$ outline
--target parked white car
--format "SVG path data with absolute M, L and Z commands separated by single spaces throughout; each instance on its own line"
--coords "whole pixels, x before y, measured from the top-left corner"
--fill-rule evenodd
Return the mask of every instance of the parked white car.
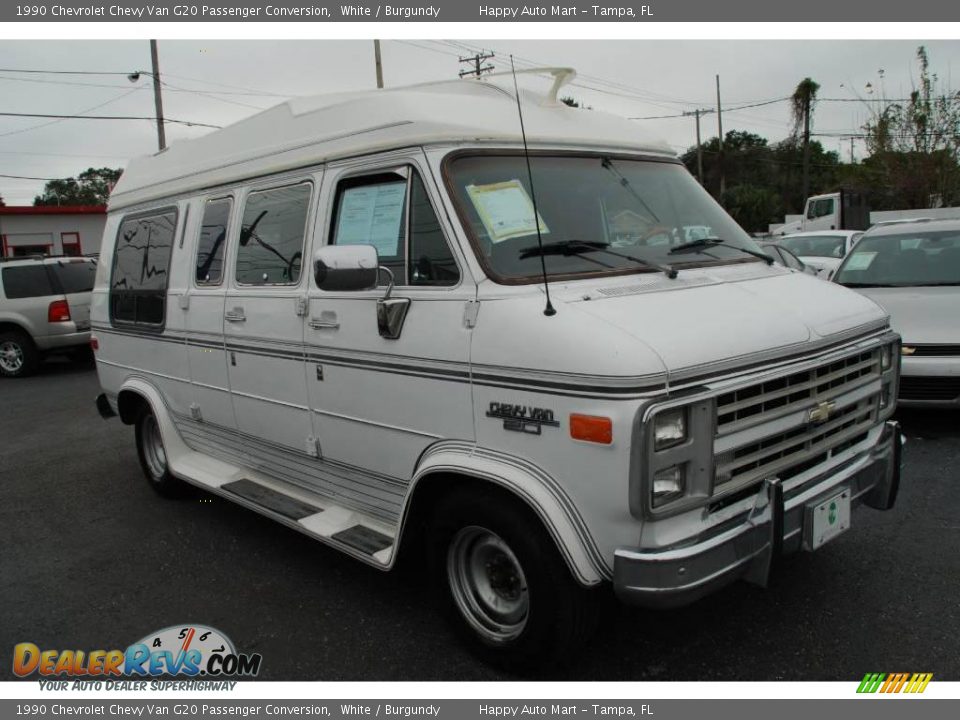
M 777 243 L 789 250 L 801 260 L 804 264 L 815 268 L 822 279 L 830 279 L 846 255 L 863 235 L 862 231 L 816 231 L 791 234 L 778 239 Z
M 873 228 L 867 232 L 837 272 L 835 281 L 859 292 L 877 302 L 890 314 L 892 326 L 902 335 L 902 373 L 899 389 L 899 400 L 903 405 L 960 407 L 960 326 L 956 319 L 960 301 L 960 219 L 904 222 Z
M 772 559 L 782 552 L 818 548 L 851 526 L 854 506 L 892 507 L 900 478 L 898 427 L 891 420 L 899 344 L 877 304 L 838 286 L 774 265 L 689 174 L 667 145 L 641 138 L 634 123 L 601 113 L 572 110 L 557 102 L 556 91 L 573 72 L 553 69 L 557 81 L 549 94 L 520 93 L 527 136 L 521 135 L 512 81 L 497 77 L 317 98 L 299 98 L 155 156 L 129 163 L 111 198 L 93 307 L 102 413 L 134 426 L 141 464 L 153 488 L 174 495 L 188 482 L 254 510 L 384 571 L 403 553 L 431 568 L 451 613 L 479 649 L 497 662 L 525 667 L 568 656 L 591 632 L 599 593 L 612 590 L 626 602 L 659 607 L 689 603 L 738 578 L 765 584 Z

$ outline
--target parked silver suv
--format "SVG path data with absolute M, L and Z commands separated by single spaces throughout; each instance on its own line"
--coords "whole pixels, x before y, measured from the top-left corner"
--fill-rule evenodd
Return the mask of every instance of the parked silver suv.
M 0 258 L 0 376 L 21 377 L 34 371 L 44 353 L 82 351 L 90 345 L 89 309 L 97 266 L 94 258 L 66 257 Z

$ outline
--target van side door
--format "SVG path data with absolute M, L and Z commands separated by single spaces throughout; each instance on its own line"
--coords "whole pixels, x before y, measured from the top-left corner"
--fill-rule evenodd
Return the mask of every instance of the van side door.
M 378 250 L 380 267 L 389 269 L 395 282 L 391 298 L 410 302 L 397 338 L 382 335 L 378 323 L 378 302 L 386 295 L 390 274 L 382 270 L 378 288 L 353 292 L 320 290 L 311 271 L 305 341 L 310 410 L 325 461 L 363 472 L 369 486 L 362 488 L 373 512 L 390 516 L 424 449 L 441 438 L 474 439 L 469 366 L 471 323 L 466 320 L 477 289 L 457 246 L 422 153 L 406 151 L 375 159 L 354 160 L 328 166 L 321 206 L 326 217 L 314 236 L 314 251 L 326 244 L 347 245 L 372 244 Z
M 189 266 L 188 292 L 184 302 L 187 333 L 187 349 L 193 397 L 191 408 L 192 419 L 227 429 L 235 429 L 236 423 L 230 390 L 223 330 L 226 287 L 225 257 L 236 223 L 234 215 L 236 204 L 232 194 L 219 194 L 206 197 L 191 206 L 191 213 L 196 220 L 188 226 L 188 233 L 191 262 Z M 202 432 L 195 427 L 193 432 Z
M 267 449 L 280 447 L 316 455 L 307 400 L 303 348 L 303 326 L 308 264 L 303 262 L 304 244 L 313 216 L 312 207 L 319 178 L 302 177 L 274 180 L 251 187 L 239 198 L 240 208 L 237 238 L 232 250 L 233 264 L 223 312 L 227 368 L 237 428 L 244 436 L 240 448 L 264 462 Z M 266 472 L 274 472 L 275 467 L 266 467 Z

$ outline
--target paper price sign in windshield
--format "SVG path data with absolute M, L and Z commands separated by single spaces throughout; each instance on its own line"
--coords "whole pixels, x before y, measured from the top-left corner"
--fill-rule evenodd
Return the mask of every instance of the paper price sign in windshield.
M 515 179 L 497 183 L 482 185 L 468 185 L 466 190 L 493 243 L 536 233 L 537 229 L 534 218 L 535 214 L 532 200 L 519 180 Z M 549 230 L 541 217 L 537 214 L 541 234 L 548 234 Z

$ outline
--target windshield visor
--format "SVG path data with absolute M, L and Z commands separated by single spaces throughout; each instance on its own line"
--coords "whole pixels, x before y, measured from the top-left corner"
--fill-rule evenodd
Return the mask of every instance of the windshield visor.
M 864 238 L 858 243 L 838 270 L 835 280 L 840 284 L 852 286 L 895 286 L 960 285 L 960 230 L 953 231 L 884 235 Z
M 575 277 L 590 274 L 657 271 L 642 262 L 687 266 L 698 264 L 755 261 L 735 248 L 759 249 L 749 236 L 728 216 L 682 165 L 671 162 L 620 159 L 598 156 L 530 156 L 533 192 L 523 154 L 503 154 L 455 156 L 447 165 L 448 180 L 461 217 L 483 266 L 494 280 L 511 283 L 532 282 L 542 277 L 541 259 L 550 277 Z M 718 238 L 736 247 L 708 247 L 678 255 L 668 254 L 672 247 L 704 238 Z M 535 201 L 543 246 L 569 244 L 571 252 L 550 252 L 542 258 L 538 253 L 537 224 L 534 219 Z M 601 243 L 604 247 L 584 248 L 583 243 Z

